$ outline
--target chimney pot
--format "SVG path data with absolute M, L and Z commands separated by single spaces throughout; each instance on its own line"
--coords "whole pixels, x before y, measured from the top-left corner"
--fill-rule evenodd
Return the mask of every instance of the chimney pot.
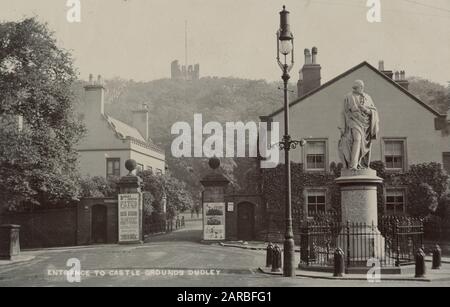
M 89 83 L 91 83 L 92 85 L 93 81 L 93 74 L 90 74 L 89 77 Z
M 384 71 L 385 69 L 384 62 L 385 61 L 381 60 L 379 62 L 379 69 L 380 71 Z
M 396 81 L 400 81 L 400 72 L 396 71 L 395 74 L 395 79 L 394 80 Z
M 317 63 L 318 48 L 317 47 L 313 47 L 312 50 L 312 64 L 317 64 Z
M 409 90 L 409 82 L 406 78 L 406 75 L 404 70 L 403 70 L 399 72 L 399 77 L 396 81 L 400 86 L 407 90 Z
M 311 53 L 309 49 L 305 49 L 304 53 L 305 55 L 305 65 L 309 65 L 312 64 L 312 60 Z

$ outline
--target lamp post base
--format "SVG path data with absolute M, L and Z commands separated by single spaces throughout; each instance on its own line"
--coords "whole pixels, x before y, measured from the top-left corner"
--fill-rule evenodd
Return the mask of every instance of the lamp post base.
M 295 243 L 293 238 L 289 238 L 284 241 L 284 255 L 283 276 L 286 277 L 295 277 L 296 275 L 295 268 L 296 270 L 295 259 Z

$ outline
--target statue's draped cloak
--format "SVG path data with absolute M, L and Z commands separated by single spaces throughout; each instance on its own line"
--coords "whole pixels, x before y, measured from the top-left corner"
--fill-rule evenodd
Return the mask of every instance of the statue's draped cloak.
M 353 139 L 353 130 L 361 135 L 361 143 L 359 157 L 358 168 L 369 168 L 370 160 L 371 144 L 373 140 L 377 139 L 379 128 L 379 118 L 377 110 L 370 96 L 366 94 L 359 94 L 352 92 L 347 95 L 345 99 L 344 108 L 342 115 L 342 121 L 345 128 L 341 139 L 339 143 L 339 150 L 341 159 L 345 164 L 346 168 L 350 168 L 351 166 Z M 365 114 L 359 107 L 361 104 L 370 109 L 370 115 Z

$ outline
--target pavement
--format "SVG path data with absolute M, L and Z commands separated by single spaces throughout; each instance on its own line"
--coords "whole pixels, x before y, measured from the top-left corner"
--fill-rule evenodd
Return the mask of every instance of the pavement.
M 243 249 L 254 250 L 258 250 L 265 251 L 267 247 L 268 243 L 269 242 L 249 241 L 250 242 L 242 241 L 228 241 L 226 242 L 220 243 L 221 246 L 226 247 L 238 248 Z M 446 256 L 442 256 L 442 263 L 446 264 L 450 264 L 450 257 Z M 432 256 L 427 254 L 426 261 L 431 262 L 432 260 Z M 295 248 L 295 252 L 300 252 L 300 248 L 301 247 L 297 246 Z M 281 243 L 277 245 L 281 246 L 280 247 L 282 251 L 283 249 L 283 244 Z
M 148 238 L 143 245 L 124 246 L 120 245 L 110 245 L 26 251 L 20 255 L 28 258 L 27 262 L 0 264 L 0 287 L 23 286 L 52 287 L 84 287 L 107 286 L 132 287 L 140 286 L 195 287 L 324 287 L 332 286 L 341 287 L 357 286 L 372 287 L 403 287 L 450 286 L 449 280 L 443 279 L 433 279 L 428 282 L 413 279 L 395 280 L 381 280 L 381 283 L 371 283 L 359 276 L 358 280 L 350 278 L 332 279 L 329 273 L 325 276 L 310 274 L 306 275 L 305 272 L 295 278 L 284 278 L 278 275 L 265 274 L 257 268 L 265 265 L 265 251 L 261 249 L 226 247 L 219 244 L 205 244 L 201 242 L 202 228 L 201 221 L 186 221 L 186 228 L 172 233 Z M 77 281 L 71 273 L 67 279 L 67 271 L 74 268 L 74 263 L 80 265 L 81 278 Z M 450 275 L 446 268 L 440 272 L 446 277 Z
M 34 259 L 36 257 L 32 255 L 21 255 L 12 260 L 0 260 L 0 266 L 15 265 L 13 264 L 28 262 Z
M 425 276 L 421 278 L 415 278 L 415 270 L 414 266 L 407 267 L 402 269 L 403 274 L 380 274 L 379 279 L 381 281 L 388 282 L 411 282 L 415 283 L 420 282 L 436 282 L 447 283 L 450 287 L 450 265 L 445 265 L 439 270 L 431 270 L 428 264 L 427 272 Z M 327 272 L 310 271 L 302 270 L 296 270 L 296 276 L 299 277 L 318 279 L 339 281 L 361 281 L 368 282 L 368 276 L 363 274 L 347 274 L 341 277 L 334 277 L 333 273 Z M 264 274 L 276 276 L 281 276 L 282 272 L 272 272 L 270 268 L 262 267 L 258 270 Z M 375 279 L 372 273 L 371 280 Z

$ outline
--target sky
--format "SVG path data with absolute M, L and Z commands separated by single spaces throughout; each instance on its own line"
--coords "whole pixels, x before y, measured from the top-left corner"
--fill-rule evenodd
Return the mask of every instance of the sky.
M 367 0 L 133 0 L 81 0 L 81 23 L 71 23 L 67 21 L 67 0 L 0 0 L 0 21 L 16 21 L 29 16 L 36 16 L 53 30 L 61 47 L 71 50 L 81 79 L 87 79 L 90 73 L 108 78 L 117 77 L 139 81 L 147 81 L 170 77 L 170 62 L 178 58 L 183 63 L 185 56 L 185 22 L 188 22 L 189 64 L 200 63 L 201 76 L 235 77 L 253 79 L 280 80 L 281 72 L 276 63 L 276 45 L 275 34 L 279 26 L 279 13 L 284 3 L 291 14 L 291 28 L 295 36 L 296 60 L 292 78 L 297 81 L 299 71 L 304 62 L 303 49 L 317 46 L 319 50 L 318 61 L 322 66 L 322 77 L 325 82 L 365 60 L 377 67 L 379 60 L 384 60 L 386 69 L 406 71 L 407 76 L 420 76 L 446 85 L 450 79 L 450 0 L 381 0 L 381 23 L 369 23 L 366 16 L 369 9 L 366 5 Z

